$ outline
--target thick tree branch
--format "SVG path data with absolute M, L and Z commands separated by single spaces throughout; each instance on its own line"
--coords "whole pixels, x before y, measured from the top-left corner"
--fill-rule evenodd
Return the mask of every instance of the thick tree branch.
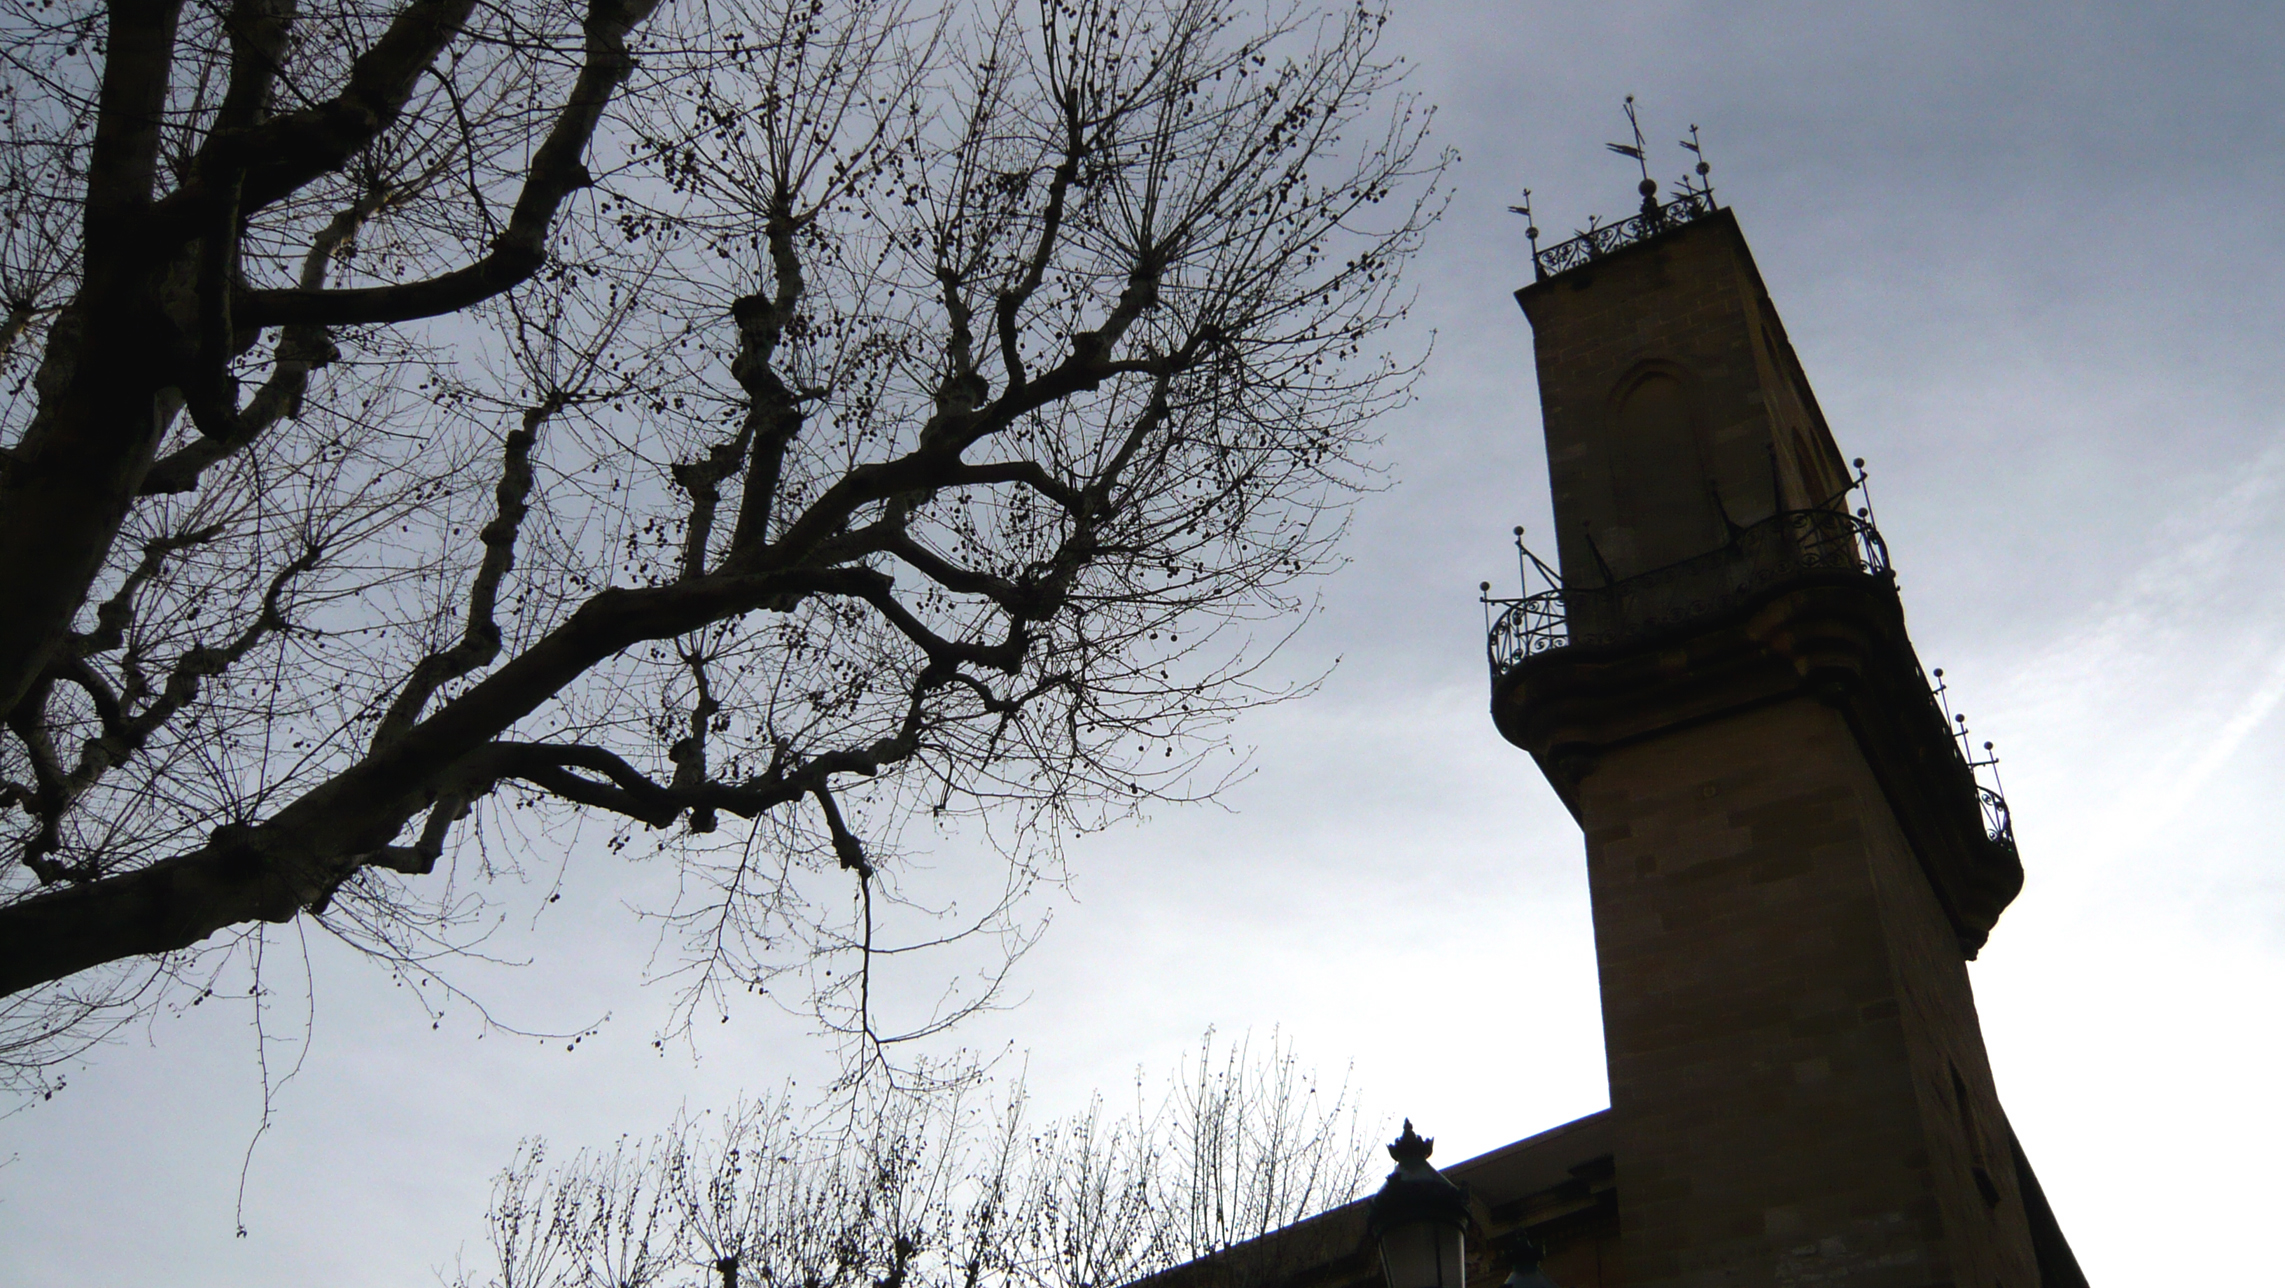
M 773 364 L 778 343 L 801 301 L 806 285 L 796 239 L 798 228 L 786 193 L 775 194 L 763 231 L 771 258 L 774 289 L 768 298 L 756 293 L 734 301 L 731 313 L 739 335 L 739 350 L 731 365 L 731 374 L 747 395 L 748 407 L 740 431 L 751 445 L 745 484 L 731 542 L 733 553 L 767 541 L 786 454 L 802 427 L 800 400 L 775 371 Z
M 223 524 L 212 525 L 150 540 L 144 544 L 142 557 L 110 598 L 98 606 L 95 631 L 73 640 L 73 652 L 81 658 L 121 649 L 134 619 L 136 592 L 162 569 L 168 556 L 179 550 L 212 541 L 224 531 Z
M 855 466 L 839 477 L 767 547 L 735 551 L 724 566 L 753 571 L 802 561 L 844 529 L 859 509 L 903 495 L 949 486 L 966 467 L 959 460 L 960 452 L 1029 415 L 1080 392 L 1094 389 L 1119 371 L 1094 353 L 1103 345 L 1101 329 L 1074 337 L 1074 354 L 1018 389 L 1007 390 L 982 409 L 965 416 L 957 433 L 930 433 L 942 417 L 933 417 L 916 450 L 890 461 Z M 1121 332 L 1134 318 L 1112 319 Z
M 300 325 L 283 328 L 274 351 L 272 373 L 243 409 L 216 408 L 207 414 L 218 423 L 211 429 L 202 422 L 202 437 L 155 461 L 144 477 L 142 495 L 166 495 L 194 490 L 207 467 L 247 447 L 282 419 L 298 416 L 311 373 L 335 360 L 339 354 L 323 326 Z M 343 209 L 314 237 L 302 263 L 299 280 L 305 289 L 322 288 L 333 260 L 349 246 L 366 221 L 391 201 L 396 192 L 376 181 L 350 206 Z
M 419 283 L 341 290 L 277 290 L 248 292 L 237 312 L 244 325 L 339 324 L 403 321 L 457 311 L 503 292 L 529 277 L 545 261 L 545 238 L 559 208 L 571 194 L 592 182 L 581 158 L 608 101 L 634 67 L 626 36 L 653 11 L 660 0 L 591 0 L 585 24 L 584 63 L 566 101 L 537 150 L 507 224 L 484 257 L 463 268 Z M 246 204 L 255 209 L 268 191 L 250 171 Z M 457 6 L 463 19 L 470 0 L 432 0 Z
M 1081 517 L 1086 500 L 1080 491 L 1054 477 L 1036 461 L 1020 460 L 956 466 L 945 471 L 943 487 L 982 486 L 1010 483 L 1022 484 L 1050 500 L 1074 517 Z
M 47 857 L 60 847 L 60 823 L 68 804 L 66 778 L 44 718 L 51 685 L 45 678 L 31 689 L 7 718 L 8 729 L 17 736 L 33 774 L 33 786 L 22 802 L 37 821 L 37 828 L 23 843 L 18 858 L 45 884 L 52 884 L 85 874 L 79 869 Z
M 872 866 L 866 857 L 862 844 L 848 827 L 830 789 L 821 784 L 811 791 L 827 823 L 830 838 L 841 868 L 858 873 L 860 879 L 869 879 L 873 874 Z
M 881 550 L 894 555 L 940 586 L 958 593 L 985 596 L 1004 609 L 1015 609 L 1025 598 L 1022 589 L 1013 581 L 960 566 L 922 545 L 901 531 L 881 536 L 876 543 Z
M 686 580 L 702 576 L 707 571 L 706 562 L 720 500 L 720 483 L 743 465 L 753 432 L 754 416 L 743 417 L 738 435 L 709 449 L 704 456 L 692 461 L 676 461 L 671 467 L 671 476 L 690 498 L 679 576 Z
M 194 175 L 154 211 L 155 233 L 165 228 L 183 239 L 195 234 L 220 185 L 240 185 L 240 201 L 245 214 L 257 213 L 325 174 L 335 172 L 397 121 L 418 85 L 450 43 L 462 33 L 475 0 L 409 0 L 378 40 L 352 63 L 348 81 L 334 98 L 242 128 L 215 131 L 201 151 Z
M 229 79 L 224 100 L 219 104 L 209 140 L 259 125 L 269 114 L 275 82 L 287 52 L 288 37 L 297 14 L 295 0 L 234 0 L 224 23 L 231 51 Z
M 687 734 L 669 747 L 668 756 L 674 767 L 672 786 L 678 790 L 691 789 L 707 782 L 709 777 L 708 748 L 714 718 L 721 709 L 709 682 L 706 657 L 702 652 L 691 651 L 683 653 L 683 660 L 693 681 L 694 696 L 688 717 Z M 692 811 L 690 825 L 692 832 L 702 834 L 715 830 L 716 820 L 713 809 L 702 807 Z
M 99 94 L 97 123 L 89 157 L 83 241 L 91 286 L 110 286 L 95 279 L 107 268 L 125 279 L 153 260 L 152 247 L 137 244 L 140 220 L 151 207 L 162 140 L 163 116 L 182 0 L 119 0 L 109 6 L 103 78 Z
M 530 456 L 541 426 L 566 403 L 562 391 L 554 391 L 523 413 L 521 424 L 505 437 L 499 479 L 495 487 L 495 513 L 478 534 L 485 551 L 469 589 L 463 634 L 455 646 L 423 656 L 376 727 L 371 744 L 377 749 L 399 738 L 417 720 L 439 688 L 490 663 L 499 653 L 502 636 L 495 614 L 500 583 L 514 566 L 514 550 L 533 480 Z
M 982 666 L 1006 673 L 1014 674 L 1021 666 L 1029 640 L 1022 617 L 1012 619 L 1007 637 L 998 644 L 948 640 L 929 628 L 895 598 L 890 578 L 868 571 L 849 594 L 866 601 L 911 642 L 920 647 L 934 665 L 948 669 L 963 663 Z
M 518 778 L 569 801 L 622 814 L 659 829 L 671 825 L 689 803 L 688 794 L 650 779 L 614 753 L 591 746 L 518 743 L 498 743 L 471 758 L 470 768 L 489 779 Z
M 156 700 L 139 712 L 126 711 L 133 694 L 122 697 L 87 662 L 83 652 L 68 653 L 52 666 L 48 677 L 29 693 L 9 719 L 10 728 L 18 735 L 34 770 L 37 791 L 30 806 L 42 825 L 26 840 L 18 858 L 46 883 L 95 880 L 100 869 L 94 861 L 61 865 L 45 857 L 61 847 L 60 824 L 66 812 L 100 778 L 146 746 L 153 735 L 196 697 L 203 682 L 227 670 L 268 634 L 284 625 L 280 598 L 291 581 L 314 566 L 319 554 L 313 548 L 274 575 L 264 596 L 262 612 L 230 641 L 221 647 L 194 646 L 178 658 Z M 52 679 L 66 681 L 86 692 L 95 709 L 103 732 L 82 742 L 76 765 L 67 772 L 63 769 L 47 730 L 45 712 Z M 154 566 L 159 555 L 146 554 L 146 566 Z M 140 687 L 140 672 L 130 677 Z

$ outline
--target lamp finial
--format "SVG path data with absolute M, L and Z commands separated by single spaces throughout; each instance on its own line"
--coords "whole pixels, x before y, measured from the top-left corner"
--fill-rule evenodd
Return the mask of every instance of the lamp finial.
M 1386 1147 L 1391 1157 L 1401 1165 L 1424 1162 L 1432 1155 L 1434 1142 L 1432 1138 L 1423 1138 L 1417 1134 L 1408 1117 L 1403 1123 L 1403 1131 L 1399 1138 Z

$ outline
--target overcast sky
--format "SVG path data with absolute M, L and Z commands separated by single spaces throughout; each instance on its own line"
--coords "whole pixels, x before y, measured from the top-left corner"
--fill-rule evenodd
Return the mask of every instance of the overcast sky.
M 1437 335 L 1420 401 L 1385 424 L 1395 487 L 1366 501 L 1320 617 L 1283 663 L 1295 676 L 1340 659 L 1319 696 L 1247 720 L 1257 773 L 1216 808 L 1177 810 L 1073 846 L 1071 891 L 1014 981 L 1024 1005 L 968 1026 L 967 1044 L 1024 1051 L 1040 1107 L 1057 1112 L 1168 1064 L 1205 1029 L 1283 1033 L 1384 1115 L 1409 1114 L 1456 1161 L 1606 1104 L 1582 844 L 1537 770 L 1490 728 L 1476 583 L 1512 584 L 1509 527 L 1547 528 L 1548 501 L 1528 329 L 1509 293 L 1530 277 L 1520 221 L 1503 209 L 1528 184 L 1551 234 L 1632 205 L 1631 166 L 1603 152 L 1631 91 L 1658 147 L 1695 122 L 1845 454 L 1865 456 L 1920 653 L 2000 752 L 2029 882 L 1971 971 L 2003 1101 L 2093 1282 L 2272 1283 L 2285 1121 L 2277 1092 L 2285 1005 L 2285 864 L 2275 828 L 2285 763 L 2285 322 L 2285 14 L 2273 5 L 1408 4 L 1390 29 L 1463 157 L 1452 211 L 1417 272 L 1416 336 Z M 651 1049 L 666 998 L 634 985 L 650 941 L 615 902 L 624 868 L 575 855 L 563 904 L 522 947 L 539 965 L 469 975 L 503 1018 L 534 1028 L 610 1020 L 577 1050 L 478 1033 L 464 1011 L 438 1027 L 374 971 L 312 940 L 317 1014 L 307 1051 L 247 1169 L 246 1238 L 233 1238 L 236 1177 L 263 1111 L 245 1010 L 202 1007 L 110 1046 L 54 1100 L 1 1122 L 0 1284 L 418 1285 L 478 1246 L 487 1183 L 520 1137 L 540 1133 L 568 1151 L 827 1068 L 798 1025 L 750 1007 L 688 1051 Z M 272 1013 L 295 1034 L 297 993 Z

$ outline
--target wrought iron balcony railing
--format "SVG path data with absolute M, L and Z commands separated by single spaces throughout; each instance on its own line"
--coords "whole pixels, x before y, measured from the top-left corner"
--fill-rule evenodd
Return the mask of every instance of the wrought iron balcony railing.
M 1485 583 L 1483 604 L 1499 613 L 1488 621 L 1487 650 L 1494 686 L 1525 660 L 1557 650 L 1614 646 L 1634 642 L 1718 613 L 1758 591 L 1806 574 L 1828 571 L 1886 578 L 1892 571 L 1888 550 L 1866 509 L 1852 513 L 1838 507 L 1782 512 L 1762 522 L 1732 530 L 1731 540 L 1721 548 L 1678 563 L 1596 587 L 1567 587 L 1559 574 L 1525 548 L 1517 528 L 1517 546 L 1526 577 L 1535 571 L 1549 589 L 1515 598 L 1492 598 Z M 2010 855 L 2017 853 L 2011 814 L 2001 786 L 1992 742 L 1983 742 L 1979 756 L 1963 714 L 1952 712 L 1942 668 L 1920 679 L 1927 689 L 1927 719 L 1943 727 L 1974 786 L 1986 836 Z
M 1709 188 L 1690 188 L 1662 205 L 1647 200 L 1643 211 L 1629 218 L 1605 225 L 1590 221 L 1589 227 L 1572 238 L 1540 251 L 1534 244 L 1533 256 L 1536 276 L 1540 281 L 1579 267 L 1668 230 L 1704 218 L 1718 209 Z
M 1977 788 L 1986 831 L 1992 841 L 2011 854 L 2018 852 L 2012 828 L 2011 815 L 2005 798 L 1997 788 L 1984 786 L 1980 782 Z
M 1630 642 L 1713 614 L 1770 585 L 1812 571 L 1825 570 L 1883 576 L 1890 572 L 1889 552 L 1869 517 L 1839 509 L 1784 511 L 1754 525 L 1733 529 L 1729 543 L 1705 554 L 1599 587 L 1562 586 L 1557 575 L 1527 551 L 1523 552 L 1553 586 L 1547 590 L 1515 599 L 1484 598 L 1485 605 L 1502 610 L 1489 627 L 1488 652 L 1495 681 L 1528 657 L 1557 648 L 1610 646 Z
M 1947 719 L 1947 730 L 1954 738 L 1959 756 L 1975 780 L 1985 830 L 1991 841 L 2012 855 L 2017 852 L 2010 811 L 2003 793 L 1998 769 L 1999 761 L 1992 742 L 1982 742 L 1980 758 L 1968 728 L 1966 714 L 1951 711 L 1948 688 L 1942 667 L 1933 671 L 1934 682 L 1928 686 L 1931 702 Z

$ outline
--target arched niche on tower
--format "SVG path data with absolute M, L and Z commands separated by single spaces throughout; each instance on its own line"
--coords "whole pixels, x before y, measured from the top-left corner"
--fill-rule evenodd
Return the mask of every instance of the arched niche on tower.
M 1609 469 L 1608 512 L 1592 526 L 1595 546 L 1614 578 L 1624 578 L 1703 554 L 1722 545 L 1727 531 L 1714 500 L 1703 399 L 1698 381 L 1686 367 L 1668 360 L 1647 360 L 1629 369 L 1612 387 L 1604 409 L 1603 455 Z
M 1763 297 L 1757 311 L 1763 407 L 1769 423 L 1773 510 L 1795 510 L 1827 505 L 1844 493 L 1852 477 L 1823 420 L 1782 324 L 1769 300 Z

